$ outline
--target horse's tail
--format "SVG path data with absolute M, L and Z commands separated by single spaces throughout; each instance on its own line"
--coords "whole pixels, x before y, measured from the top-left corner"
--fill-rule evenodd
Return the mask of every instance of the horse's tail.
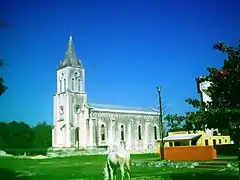
M 126 161 L 126 165 L 128 173 L 131 174 L 131 159 L 129 157 Z

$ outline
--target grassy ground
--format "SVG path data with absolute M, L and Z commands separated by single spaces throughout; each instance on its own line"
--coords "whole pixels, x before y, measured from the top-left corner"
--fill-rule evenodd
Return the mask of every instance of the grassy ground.
M 37 159 L 18 159 L 10 157 L 0 157 L 0 176 L 2 180 L 99 180 L 103 179 L 102 172 L 106 157 L 107 156 L 102 156 L 84 156 L 70 157 L 58 158 L 35 160 Z M 177 179 L 204 179 L 232 179 L 230 180 L 238 179 L 236 172 L 229 172 L 209 171 L 207 172 L 202 170 L 190 169 L 178 169 L 166 167 L 155 167 L 157 168 L 149 167 L 136 167 L 132 166 L 132 179 L 146 180 L 149 179 Z M 157 155 L 131 155 L 133 161 L 153 161 L 158 159 Z M 119 170 L 117 175 L 119 180 Z

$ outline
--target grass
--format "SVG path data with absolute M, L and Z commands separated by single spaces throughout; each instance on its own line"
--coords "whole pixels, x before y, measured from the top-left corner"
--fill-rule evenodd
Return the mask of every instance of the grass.
M 1 179 L 6 180 L 99 180 L 103 179 L 102 172 L 106 157 L 102 155 L 96 155 L 94 156 L 80 156 L 59 158 L 45 159 L 18 159 L 10 157 L 0 157 L 0 175 Z M 214 179 L 232 179 L 230 180 L 238 179 L 236 172 L 227 172 L 213 171 L 207 172 L 202 170 L 190 169 L 179 169 L 167 167 L 136 167 L 132 166 L 132 179 L 146 180 L 149 179 L 189 179 Z M 131 155 L 132 161 L 155 161 L 159 158 L 153 154 L 149 154 L 147 155 Z M 118 170 L 117 175 L 118 180 L 120 174 Z

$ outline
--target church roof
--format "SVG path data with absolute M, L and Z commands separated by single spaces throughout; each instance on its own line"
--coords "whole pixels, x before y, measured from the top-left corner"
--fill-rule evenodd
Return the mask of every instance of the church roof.
M 63 61 L 60 62 L 59 69 L 66 67 L 79 67 L 83 68 L 83 66 L 80 60 L 78 60 L 76 55 L 73 41 L 72 36 L 70 36 L 68 43 L 67 52 L 66 50 L 65 56 L 63 60 Z
M 89 104 L 88 105 L 95 110 L 102 111 L 108 111 L 115 112 L 113 111 L 120 112 L 127 112 L 132 113 L 130 112 L 141 113 L 139 114 L 144 113 L 148 113 L 155 114 L 157 115 L 158 113 L 154 111 L 149 108 L 130 107 L 114 105 L 101 104 L 91 103 Z

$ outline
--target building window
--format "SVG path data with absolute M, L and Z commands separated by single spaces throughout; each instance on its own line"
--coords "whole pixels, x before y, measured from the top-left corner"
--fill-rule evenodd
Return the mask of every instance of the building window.
M 141 140 L 142 140 L 142 134 L 141 129 L 141 125 L 139 125 L 138 128 L 138 139 Z
M 125 139 L 124 134 L 125 136 L 124 129 L 124 125 L 121 125 L 121 140 L 124 141 Z
M 154 139 L 157 140 L 157 126 L 154 126 Z
M 174 142 L 174 146 L 181 146 L 181 143 L 179 142 Z
M 219 140 L 219 144 L 223 143 L 222 142 L 220 138 Z
M 209 144 L 207 138 L 205 141 L 205 146 L 208 146 Z
M 216 144 L 216 139 L 214 139 L 213 142 L 213 146 L 217 145 Z
M 64 79 L 64 91 L 66 91 L 66 79 Z
M 74 91 L 74 78 L 72 78 L 72 91 Z
M 60 79 L 60 92 L 62 92 L 62 81 Z
M 218 134 L 218 132 L 217 131 L 213 131 L 213 136 L 217 136 Z
M 105 134 L 105 127 L 102 123 L 101 127 L 101 131 L 100 129 L 101 133 L 101 141 L 105 141 L 105 137 L 106 139 Z

